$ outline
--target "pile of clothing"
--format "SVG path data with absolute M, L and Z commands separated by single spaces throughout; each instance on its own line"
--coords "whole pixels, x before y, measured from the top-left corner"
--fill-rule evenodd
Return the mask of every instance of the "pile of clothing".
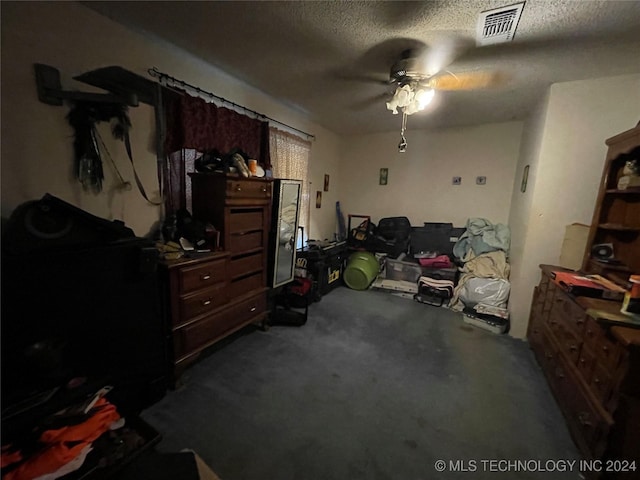
M 105 387 L 90 398 L 68 407 L 42 420 L 40 424 L 2 445 L 1 458 L 2 480 L 54 480 L 82 469 L 86 472 L 99 468 L 105 468 L 118 463 L 135 451 L 143 446 L 146 440 L 133 430 L 125 426 L 125 420 L 118 412 L 116 406 L 103 397 L 110 387 Z
M 510 270 L 508 259 L 510 244 L 510 232 L 509 227 L 503 224 L 493 224 L 484 218 L 472 218 L 467 221 L 466 230 L 454 246 L 453 254 L 462 265 L 459 269 L 461 274 L 449 305 L 451 309 L 470 315 L 489 318 L 501 323 L 508 321 L 508 312 L 507 307 L 510 290 L 509 276 Z

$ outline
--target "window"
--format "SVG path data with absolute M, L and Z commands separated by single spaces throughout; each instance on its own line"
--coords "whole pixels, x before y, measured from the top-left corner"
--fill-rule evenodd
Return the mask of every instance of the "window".
M 300 209 L 299 225 L 304 227 L 306 235 L 308 236 L 309 216 L 309 163 L 311 143 L 295 135 L 274 128 L 270 128 L 270 154 L 273 172 L 275 178 L 302 180 L 302 195 Z

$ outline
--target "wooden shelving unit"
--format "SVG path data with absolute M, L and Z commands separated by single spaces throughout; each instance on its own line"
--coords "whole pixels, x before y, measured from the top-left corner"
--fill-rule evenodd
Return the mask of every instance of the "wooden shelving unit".
M 632 129 L 610 138 L 606 142 L 608 149 L 602 177 L 582 267 L 584 271 L 609 277 L 614 280 L 626 280 L 629 273 L 640 273 L 640 188 L 633 187 L 622 190 L 618 188 L 618 182 L 623 175 L 623 170 L 627 161 L 634 158 L 640 160 L 640 125 Z M 611 263 L 599 261 L 592 256 L 592 247 L 601 244 L 610 244 L 613 248 L 614 257 L 617 262 Z

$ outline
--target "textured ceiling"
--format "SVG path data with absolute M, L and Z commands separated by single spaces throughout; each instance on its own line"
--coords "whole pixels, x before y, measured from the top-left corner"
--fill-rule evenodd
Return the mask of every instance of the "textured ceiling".
M 450 34 L 474 40 L 477 15 L 482 11 L 507 5 L 514 2 L 466 1 L 440 2 L 347 2 L 333 1 L 253 2 L 230 1 L 180 2 L 121 2 L 101 1 L 81 2 L 86 6 L 132 28 L 164 39 L 188 51 L 286 104 L 308 113 L 312 120 L 337 133 L 365 133 L 400 129 L 400 119 L 385 108 L 385 101 L 392 88 L 380 82 L 388 78 L 390 67 L 404 49 L 418 41 L 430 47 Z M 508 81 L 502 87 L 475 91 L 439 92 L 428 110 L 409 117 L 408 129 L 469 125 L 523 119 L 551 83 L 640 72 L 640 1 L 549 1 L 527 0 L 513 43 L 471 48 L 446 67 L 450 72 L 497 71 L 507 74 Z M 179 78 L 181 72 L 166 72 Z

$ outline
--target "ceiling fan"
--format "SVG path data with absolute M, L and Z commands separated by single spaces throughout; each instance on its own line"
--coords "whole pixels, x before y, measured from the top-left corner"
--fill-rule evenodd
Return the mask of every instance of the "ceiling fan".
M 491 88 L 505 84 L 506 77 L 503 73 L 495 71 L 475 71 L 454 73 L 446 69 L 455 60 L 473 47 L 474 42 L 458 36 L 450 36 L 444 38 L 429 48 L 423 45 L 403 50 L 398 58 L 391 67 L 387 84 L 395 87 L 392 97 L 386 103 L 387 108 L 394 114 L 402 113 L 401 141 L 398 146 L 400 152 L 406 152 L 407 143 L 404 135 L 408 116 L 423 110 L 431 103 L 437 91 L 464 91 Z

